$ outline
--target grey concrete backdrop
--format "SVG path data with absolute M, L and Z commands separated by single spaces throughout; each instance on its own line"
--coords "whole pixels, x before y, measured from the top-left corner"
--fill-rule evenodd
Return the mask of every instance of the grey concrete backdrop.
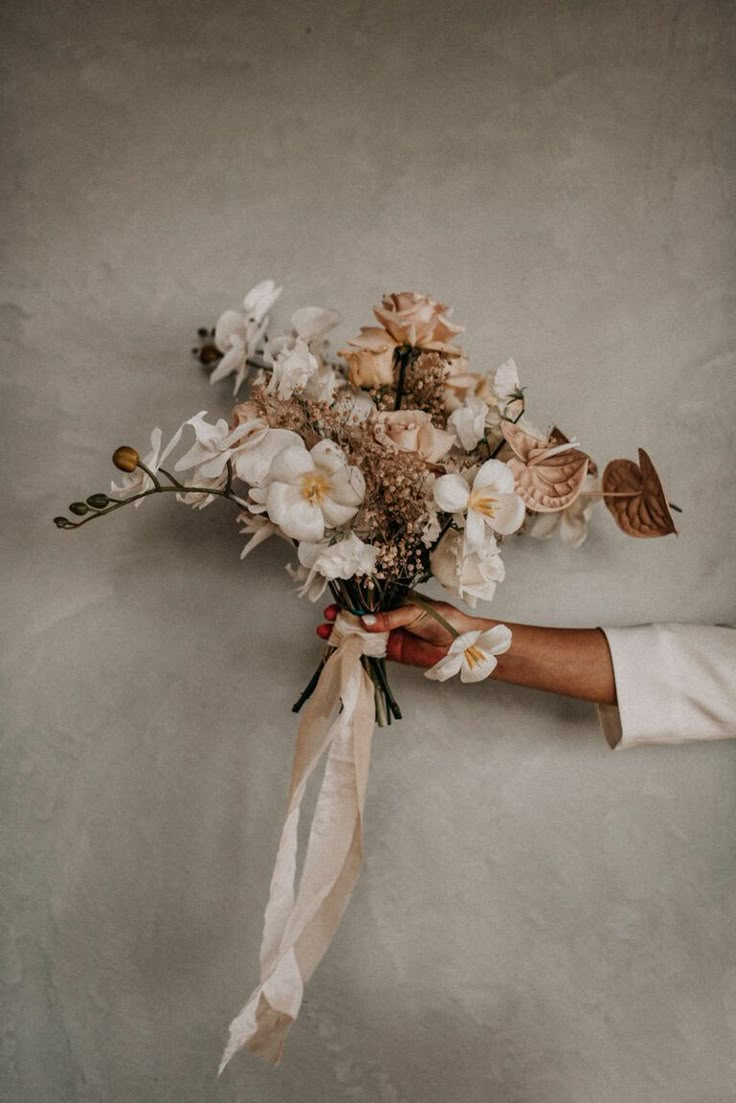
M 356 0 L 339 3 L 9 2 L 4 5 L 3 294 L 3 820 L 1 1098 L 9 1103 L 333 1103 L 728 1103 L 736 1085 L 736 743 L 609 752 L 590 707 L 498 685 L 436 687 L 404 669 L 393 675 L 407 720 L 376 739 L 367 810 L 367 861 L 356 893 L 276 1073 L 243 1055 L 214 1081 L 227 1024 L 255 983 L 262 915 L 283 809 L 295 726 L 289 707 L 315 664 L 318 610 L 290 594 L 285 546 L 266 546 L 245 564 L 228 506 L 196 514 L 172 502 L 150 504 L 71 534 L 56 533 L 49 519 L 75 497 L 108 487 L 110 450 L 123 441 L 144 446 L 155 423 L 168 431 L 199 409 L 227 412 L 228 389 L 212 390 L 188 355 L 193 333 L 265 276 L 286 284 L 278 318 L 312 302 L 341 310 L 339 340 L 355 332 L 382 291 L 418 287 L 454 305 L 476 366 L 518 359 L 534 420 L 576 432 L 600 461 L 648 447 L 683 515 L 679 540 L 627 542 L 601 506 L 589 542 L 580 552 L 520 541 L 507 554 L 508 577 L 492 609 L 501 618 L 563 624 L 733 620 L 734 444 L 734 9 L 732 3 Z

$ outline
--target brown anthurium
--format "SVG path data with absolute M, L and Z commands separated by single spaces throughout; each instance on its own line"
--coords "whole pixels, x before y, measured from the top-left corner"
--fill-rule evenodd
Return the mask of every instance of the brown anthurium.
M 602 479 L 602 488 L 605 503 L 620 528 L 628 535 L 639 538 L 653 538 L 677 533 L 668 502 L 659 477 L 648 454 L 641 447 L 638 451 L 639 464 L 627 459 L 613 459 L 605 468 Z

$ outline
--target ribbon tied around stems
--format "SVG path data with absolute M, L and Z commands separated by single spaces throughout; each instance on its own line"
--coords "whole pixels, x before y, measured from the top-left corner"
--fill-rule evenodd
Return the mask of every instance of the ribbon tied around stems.
M 260 957 L 260 983 L 230 1026 L 229 1038 L 220 1064 L 218 1076 L 239 1048 L 246 1047 L 274 1065 L 279 1063 L 289 1028 L 298 1015 L 305 985 L 326 952 L 356 884 L 363 858 L 362 823 L 375 717 L 374 687 L 360 660 L 363 656 L 384 657 L 389 633 L 367 633 L 356 616 L 342 611 L 335 620 L 329 643 L 334 649 L 325 663 L 314 692 L 304 708 L 297 735 L 286 816 L 277 853 L 265 915 Z M 299 815 L 307 781 L 326 751 L 325 771 L 313 815 L 299 885 L 295 893 Z

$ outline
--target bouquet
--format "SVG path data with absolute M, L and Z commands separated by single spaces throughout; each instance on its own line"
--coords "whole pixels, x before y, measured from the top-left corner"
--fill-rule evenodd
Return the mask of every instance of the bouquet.
M 421 605 L 455 637 L 446 656 L 424 674 L 440 682 L 458 674 L 464 683 L 485 680 L 512 642 L 508 626 L 458 634 L 416 590 L 431 578 L 470 607 L 491 599 L 505 572 L 504 556 L 512 534 L 545 540 L 556 533 L 573 548 L 583 544 L 594 503 L 602 498 L 619 528 L 632 537 L 657 537 L 676 532 L 671 508 L 649 455 L 639 448 L 638 462 L 614 458 L 601 473 L 581 443 L 555 426 L 544 433 L 528 420 L 524 391 L 513 359 L 492 370 L 474 371 L 456 341 L 461 331 L 444 305 L 415 291 L 387 294 L 373 311 L 375 319 L 333 356 L 326 336 L 341 320 L 333 310 L 306 306 L 292 314 L 290 330 L 277 338 L 269 334 L 270 312 L 283 290 L 267 279 L 247 293 L 241 311 L 225 310 L 213 329 L 201 328 L 195 352 L 214 383 L 233 376 L 236 402 L 230 420 L 209 420 L 203 410 L 182 424 L 164 446 L 161 429 L 154 428 L 146 456 L 129 446 L 117 447 L 112 460 L 123 476 L 109 490 L 75 502 L 54 523 L 69 530 L 152 496 L 172 492 L 180 502 L 201 510 L 220 497 L 233 503 L 246 541 L 243 558 L 272 535 L 294 546 L 297 565 L 288 568 L 300 594 L 317 602 L 328 588 L 340 611 L 322 659 L 293 708 L 303 712 L 298 731 L 287 810 L 265 915 L 259 984 L 233 1022 L 220 1070 L 242 1045 L 277 1064 L 290 1026 L 297 1016 L 305 984 L 326 951 L 355 885 L 362 860 L 362 820 L 373 730 L 402 718 L 385 669 L 386 635 L 364 631 L 359 618 L 409 602 Z M 295 884 L 298 818 L 307 781 L 323 755 L 326 761 L 298 888 Z

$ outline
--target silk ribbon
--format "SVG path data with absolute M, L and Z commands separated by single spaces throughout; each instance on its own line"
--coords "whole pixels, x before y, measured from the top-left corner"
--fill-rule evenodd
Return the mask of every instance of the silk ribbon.
M 313 694 L 306 704 L 298 730 L 286 816 L 275 863 L 265 915 L 260 957 L 260 983 L 230 1026 L 230 1034 L 219 1069 L 220 1074 L 236 1051 L 245 1046 L 276 1066 L 280 1060 L 289 1027 L 298 1015 L 305 985 L 328 948 L 357 881 L 363 857 L 363 812 L 375 718 L 374 686 L 360 661 L 363 655 L 383 657 L 389 633 L 367 633 L 352 614 L 339 613 L 328 644 L 335 648 L 325 663 Z M 324 775 L 313 815 L 298 889 L 295 895 L 299 815 L 308 779 L 325 752 L 327 756 Z

